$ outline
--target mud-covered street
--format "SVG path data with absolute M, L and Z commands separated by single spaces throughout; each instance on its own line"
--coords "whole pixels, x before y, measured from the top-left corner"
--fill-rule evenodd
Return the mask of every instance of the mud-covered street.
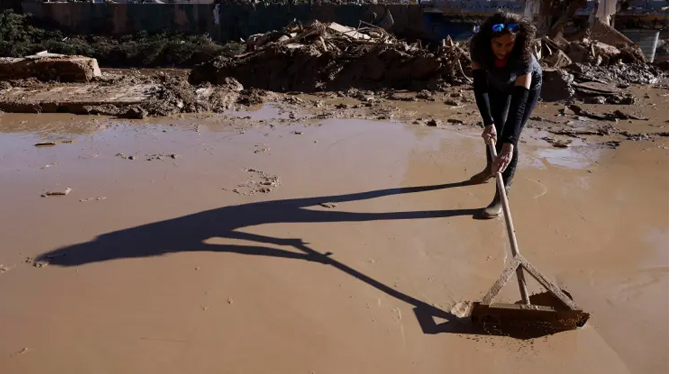
M 391 373 L 590 373 L 663 373 L 668 371 L 669 75 L 666 61 L 647 62 L 638 46 L 609 26 L 600 26 L 578 40 L 542 37 L 535 51 L 543 68 L 543 91 L 519 141 L 519 166 L 509 195 L 520 253 L 591 315 L 584 327 L 554 334 L 502 335 L 470 321 L 471 303 L 481 300 L 512 259 L 505 219 L 478 219 L 495 194 L 495 179 L 481 185 L 467 182 L 486 165 L 481 120 L 473 94 L 468 43 L 446 39 L 438 46 L 400 40 L 377 26 L 358 30 L 335 23 L 291 24 L 286 28 L 223 46 L 198 38 L 162 40 L 155 36 L 91 39 L 92 49 L 84 49 L 86 37 L 69 39 L 54 31 L 35 31 L 25 19 L 2 13 L 0 31 L 19 24 L 21 44 L 0 43 L 0 111 L 0 373 Z M 495 302 L 520 303 L 517 280 L 511 278 Z M 171 67 L 155 68 L 136 60 L 174 61 L 183 49 L 192 52 Z M 527 278 L 532 296 L 546 291 L 537 281 Z M 138 68 L 111 66 L 118 57 Z M 152 44 L 157 55 L 143 55 Z
M 441 119 L 436 127 L 404 121 L 319 117 L 284 102 L 244 111 L 135 120 L 64 114 L 6 114 L 0 115 L 3 207 L 0 295 L 4 301 L 1 313 L 0 368 L 7 373 L 33 373 L 46 371 L 219 372 L 232 367 L 248 372 L 301 372 L 334 373 L 350 371 L 392 372 L 470 370 L 501 373 L 506 366 L 533 373 L 555 361 L 552 372 L 607 373 L 663 372 L 667 366 L 667 330 L 655 321 L 667 320 L 668 238 L 668 137 L 658 136 L 628 141 L 623 134 L 558 136 L 546 130 L 555 121 L 575 121 L 589 127 L 598 121 L 557 116 L 558 106 L 542 106 L 525 132 L 522 157 L 511 202 L 522 253 L 565 289 L 592 315 L 587 325 L 579 330 L 528 340 L 483 335 L 471 329 L 465 316 L 469 302 L 479 299 L 499 274 L 509 253 L 504 222 L 472 219 L 493 195 L 493 185 L 460 186 L 483 165 L 483 148 L 478 128 L 446 121 L 441 118 L 470 119 L 440 102 L 416 102 L 418 112 Z M 648 133 L 667 132 L 667 99 L 660 90 L 647 90 L 634 114 L 649 117 L 648 121 L 624 120 L 613 124 L 620 131 Z M 512 303 L 519 297 L 513 280 L 499 298 Z M 355 99 L 326 99 L 326 105 L 354 106 Z M 571 141 L 567 147 L 554 147 L 551 137 Z M 406 113 L 413 103 L 392 103 Z M 68 195 L 42 197 L 69 188 Z M 319 99 L 303 96 L 301 106 Z M 588 109 L 603 112 L 608 108 L 600 106 Z

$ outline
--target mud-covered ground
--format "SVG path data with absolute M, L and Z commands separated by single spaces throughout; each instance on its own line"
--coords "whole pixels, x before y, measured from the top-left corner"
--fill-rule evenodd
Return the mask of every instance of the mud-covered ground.
M 0 114 L 0 204 L 4 209 L 0 221 L 0 300 L 0 373 L 74 372 L 215 373 L 231 371 L 253 373 L 338 373 L 355 372 L 394 373 L 505 372 L 507 367 L 525 373 L 614 373 L 666 373 L 668 364 L 668 136 L 668 106 L 666 89 L 631 87 L 638 103 L 633 106 L 578 104 L 587 116 L 619 111 L 640 119 L 599 120 L 567 112 L 562 104 L 540 104 L 522 138 L 519 169 L 509 198 L 522 254 L 570 295 L 592 317 L 582 329 L 528 340 L 491 336 L 467 323 L 468 302 L 479 300 L 497 279 L 510 253 L 504 220 L 475 220 L 475 215 L 494 195 L 492 183 L 470 186 L 462 183 L 484 166 L 484 147 L 468 90 L 411 99 L 417 94 L 397 93 L 388 98 L 361 91 L 340 98 L 338 94 L 265 95 L 266 103 L 217 113 L 187 113 L 133 120 L 70 114 Z M 520 295 L 513 280 L 499 296 L 498 302 L 515 302 Z M 542 292 L 536 282 L 529 282 L 531 293 Z
M 187 82 L 191 69 L 103 69 L 103 77 L 89 84 L 68 84 L 30 80 L 3 82 L 6 93 L 18 89 L 23 90 L 11 100 L 0 101 L 0 105 L 6 110 L 31 112 L 52 111 L 68 111 L 76 113 L 105 115 L 136 119 L 157 116 L 189 116 L 245 110 L 265 104 L 273 104 L 288 113 L 290 120 L 319 120 L 331 118 L 365 119 L 383 121 L 393 120 L 414 125 L 437 127 L 471 127 L 480 126 L 471 84 L 448 85 L 435 91 L 423 90 L 416 92 L 392 89 L 376 90 L 352 89 L 311 93 L 293 92 L 273 92 L 256 88 L 244 88 L 239 82 L 230 78 L 218 85 L 207 83 L 192 85 Z M 654 140 L 668 136 L 668 106 L 669 90 L 664 78 L 651 85 L 586 83 L 577 87 L 576 93 L 570 100 L 542 101 L 532 115 L 528 126 L 549 133 L 544 138 L 556 147 L 566 147 L 583 139 L 597 142 L 611 148 L 617 147 L 621 141 Z M 97 101 L 97 94 L 120 97 L 128 87 L 148 87 L 151 92 L 134 105 L 103 97 Z M 88 102 L 63 103 L 63 96 L 72 88 L 79 89 L 83 87 L 92 89 L 85 95 Z M 27 98 L 31 95 L 42 100 L 40 105 L 31 104 Z
M 469 305 L 483 296 L 504 268 L 510 254 L 504 220 L 475 220 L 494 195 L 493 184 L 467 185 L 466 180 L 484 167 L 484 145 L 471 87 L 462 70 L 435 68 L 460 66 L 456 60 L 432 57 L 410 45 L 400 45 L 400 74 L 364 69 L 394 51 L 351 50 L 354 59 L 306 79 L 289 52 L 273 50 L 277 69 L 267 69 L 266 52 L 235 59 L 206 57 L 225 52 L 208 40 L 141 36 L 124 39 L 67 37 L 0 14 L 0 55 L 23 55 L 42 50 L 97 57 L 104 67 L 131 60 L 135 66 L 190 65 L 203 58 L 202 79 L 191 81 L 188 69 L 104 69 L 103 76 L 83 85 L 27 80 L 0 82 L 0 105 L 7 111 L 29 113 L 0 113 L 0 239 L 0 373 L 88 372 L 199 373 L 413 373 L 480 372 L 563 373 L 661 373 L 668 368 L 668 186 L 669 92 L 664 73 L 656 66 L 621 64 L 598 66 L 574 64 L 565 73 L 551 70 L 547 94 L 554 94 L 555 83 L 572 74 L 567 99 L 543 98 L 521 136 L 519 169 L 509 197 L 522 254 L 573 298 L 592 317 L 582 329 L 553 335 L 522 337 L 492 336 L 468 322 Z M 393 89 L 399 85 L 351 88 L 369 74 L 377 82 L 402 82 L 419 63 L 427 71 L 414 91 Z M 304 54 L 324 58 L 343 45 L 320 38 Z M 520 294 L 513 279 L 496 301 L 514 303 Z M 260 75 L 248 78 L 246 62 L 255 63 Z M 295 64 L 298 75 L 281 75 L 287 63 Z M 543 291 L 534 281 L 529 284 L 533 295 Z M 319 58 L 307 66 L 324 67 Z

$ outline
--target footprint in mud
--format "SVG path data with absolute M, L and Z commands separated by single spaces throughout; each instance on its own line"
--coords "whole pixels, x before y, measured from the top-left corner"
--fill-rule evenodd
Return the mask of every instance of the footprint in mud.
M 32 257 L 27 257 L 24 262 L 33 266 L 37 268 L 42 268 L 47 266 L 48 264 L 48 262 L 44 261 L 34 261 L 36 260 Z
M 241 195 L 252 196 L 261 193 L 270 193 L 274 189 L 280 186 L 280 180 L 278 176 L 268 174 L 262 171 L 251 169 L 246 169 L 247 172 L 253 174 L 247 182 L 239 185 L 231 191 Z
M 1 274 L 10 270 L 14 268 L 14 265 L 10 266 L 7 266 L 3 264 L 0 264 L 0 274 Z

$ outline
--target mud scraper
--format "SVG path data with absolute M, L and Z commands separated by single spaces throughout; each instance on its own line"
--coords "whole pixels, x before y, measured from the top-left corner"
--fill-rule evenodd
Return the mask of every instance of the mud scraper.
M 521 255 L 519 251 L 506 192 L 504 187 L 502 175 L 497 172 L 496 181 L 501 200 L 512 253 L 512 257 L 498 279 L 481 301 L 473 303 L 471 318 L 472 322 L 482 326 L 486 332 L 504 335 L 519 335 L 523 337 L 534 337 L 582 327 L 589 318 L 589 314 L 583 311 L 575 304 L 570 295 L 549 280 Z M 514 274 L 516 274 L 522 301 L 514 304 L 505 304 L 493 303 L 494 299 Z M 524 275 L 525 271 L 538 281 L 549 293 L 531 296 L 530 298 Z M 497 157 L 494 140 L 490 140 L 488 143 L 493 160 Z

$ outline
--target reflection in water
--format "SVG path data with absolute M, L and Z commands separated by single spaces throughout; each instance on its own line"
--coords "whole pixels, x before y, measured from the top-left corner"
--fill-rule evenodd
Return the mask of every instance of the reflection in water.
M 529 151 L 526 151 L 527 147 L 521 148 L 526 150 L 519 153 L 525 155 L 521 159 L 524 163 L 523 165 L 540 169 L 545 169 L 551 165 L 557 166 L 570 169 L 583 169 L 588 167 L 598 160 L 604 151 L 604 149 L 586 143 L 580 139 L 574 139 L 569 148 L 558 148 L 546 143 L 543 145 L 537 145 L 533 147 L 529 147 Z

